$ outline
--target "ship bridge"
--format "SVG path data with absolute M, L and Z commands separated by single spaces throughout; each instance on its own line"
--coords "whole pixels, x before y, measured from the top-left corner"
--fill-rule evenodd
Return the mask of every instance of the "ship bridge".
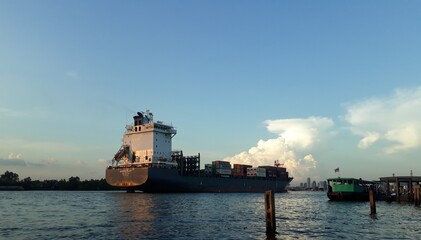
M 123 137 L 123 146 L 128 146 L 129 150 L 127 155 L 129 159 L 129 164 L 149 164 L 161 162 L 172 162 L 172 139 L 177 133 L 176 129 L 172 126 L 164 123 L 160 121 L 154 122 L 152 113 L 148 111 L 144 112 L 138 112 L 133 118 L 135 124 L 126 126 L 126 131 Z

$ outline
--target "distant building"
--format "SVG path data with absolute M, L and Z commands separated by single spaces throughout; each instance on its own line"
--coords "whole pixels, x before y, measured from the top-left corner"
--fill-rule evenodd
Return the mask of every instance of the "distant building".
M 327 181 L 319 181 L 317 185 L 318 190 L 321 190 L 326 191 L 327 189 Z
M 311 188 L 313 191 L 317 190 L 317 185 L 316 181 L 313 181 L 311 187 Z
M 311 179 L 309 176 L 307 179 L 307 182 L 301 182 L 298 184 L 300 185 L 295 187 L 298 189 L 304 190 L 321 191 L 326 191 L 328 186 L 327 185 L 327 181 L 320 181 L 316 182 L 316 180 L 313 180 L 311 183 Z

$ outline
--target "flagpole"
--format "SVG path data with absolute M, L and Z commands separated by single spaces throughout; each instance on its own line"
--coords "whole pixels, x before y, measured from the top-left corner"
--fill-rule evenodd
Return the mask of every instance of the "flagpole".
M 340 178 L 340 168 L 339 167 L 333 170 L 336 172 L 334 173 L 338 172 L 338 178 Z

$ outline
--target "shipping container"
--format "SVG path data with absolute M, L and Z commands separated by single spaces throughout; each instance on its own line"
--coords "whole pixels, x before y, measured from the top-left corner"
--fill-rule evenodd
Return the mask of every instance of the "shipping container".
M 205 176 L 212 176 L 212 164 L 205 164 Z
M 256 176 L 259 177 L 266 177 L 266 169 L 264 168 L 259 167 L 257 168 L 256 169 Z
M 219 169 L 231 169 L 231 164 L 230 162 L 217 160 L 218 161 L 213 161 L 212 164 L 212 168 Z
M 239 164 L 234 164 L 233 167 L 236 168 L 251 168 L 252 166 L 253 165 Z
M 269 178 L 285 178 L 286 180 L 288 173 L 286 172 L 286 168 L 282 167 L 268 166 L 258 166 L 261 168 L 265 168 L 266 170 L 266 176 Z
M 227 161 L 215 160 L 217 161 L 213 161 L 211 166 L 212 170 L 212 175 L 217 176 L 230 176 L 231 174 L 231 163 Z
M 231 175 L 231 169 L 216 169 L 216 174 L 219 175 Z
M 247 176 L 250 177 L 255 177 L 256 175 L 256 168 L 247 168 Z
M 247 176 L 252 177 L 266 177 L 266 169 L 264 168 L 258 167 L 256 168 L 247 168 Z
M 232 174 L 233 176 L 242 177 L 248 176 L 247 175 L 247 168 L 251 168 L 252 167 L 251 165 L 239 164 L 235 164 L 233 165 Z
M 217 163 L 226 164 L 226 163 L 230 164 L 230 162 L 228 161 L 216 160 L 212 162 Z

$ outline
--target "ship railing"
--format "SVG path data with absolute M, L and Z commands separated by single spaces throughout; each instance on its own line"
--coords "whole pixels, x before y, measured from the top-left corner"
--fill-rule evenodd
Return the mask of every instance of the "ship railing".
M 113 166 L 109 166 L 108 168 L 123 168 L 140 167 L 159 168 L 165 168 L 176 169 L 177 167 L 177 165 L 176 164 L 162 163 L 128 163 L 124 164 L 121 164 Z
M 150 163 L 150 167 L 153 168 L 160 168 L 175 169 L 177 168 L 177 164 L 160 163 Z
M 150 163 L 125 163 L 123 164 L 119 164 L 114 166 L 110 166 L 108 167 L 109 169 L 112 168 L 124 168 L 141 167 L 149 167 Z

